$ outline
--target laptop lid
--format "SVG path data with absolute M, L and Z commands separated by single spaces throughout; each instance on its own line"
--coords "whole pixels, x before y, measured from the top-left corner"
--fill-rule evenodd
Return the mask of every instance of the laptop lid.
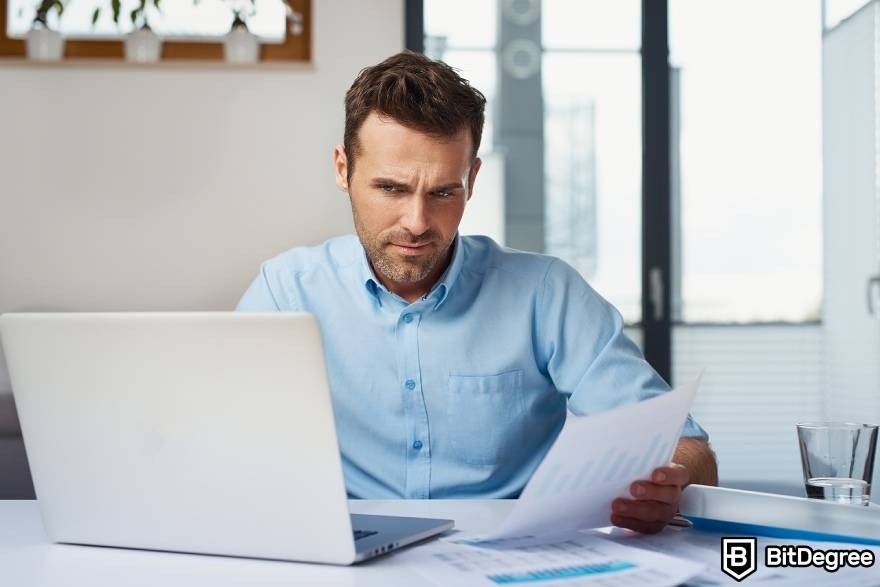
M 0 330 L 32 475 L 48 535 L 55 541 L 63 542 L 348 564 L 356 559 L 319 328 L 311 314 L 207 313 L 6 314 L 0 317 Z

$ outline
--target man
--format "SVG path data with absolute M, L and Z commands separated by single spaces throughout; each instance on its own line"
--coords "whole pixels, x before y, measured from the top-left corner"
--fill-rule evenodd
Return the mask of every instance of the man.
M 577 414 L 589 414 L 663 393 L 669 389 L 622 333 L 622 317 L 563 261 L 547 256 L 504 249 L 486 237 L 459 236 L 457 230 L 481 164 L 477 155 L 483 126 L 485 98 L 446 65 L 406 51 L 361 72 L 347 93 L 344 144 L 334 149 L 336 184 L 349 195 L 357 235 L 334 238 L 317 247 L 298 247 L 264 263 L 237 309 L 251 311 L 307 311 L 316 315 L 322 329 L 348 493 L 361 498 L 504 498 L 517 496 L 561 429 L 567 408 Z M 704 431 L 689 417 L 673 463 L 657 469 L 650 480 L 634 482 L 631 499 L 616 500 L 609 518 L 613 524 L 645 532 L 657 532 L 675 515 L 681 490 L 689 482 L 716 483 L 715 462 Z

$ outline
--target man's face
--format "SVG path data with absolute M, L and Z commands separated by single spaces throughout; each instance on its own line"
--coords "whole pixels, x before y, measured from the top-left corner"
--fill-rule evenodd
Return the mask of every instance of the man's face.
M 466 128 L 450 138 L 436 138 L 405 127 L 393 120 L 371 113 L 364 122 L 358 133 L 360 147 L 352 176 L 348 179 L 348 162 L 343 147 L 337 146 L 334 152 L 337 185 L 350 195 L 355 227 L 379 280 L 390 290 L 409 300 L 426 293 L 442 274 L 448 264 L 451 247 L 481 161 L 471 161 L 471 137 Z

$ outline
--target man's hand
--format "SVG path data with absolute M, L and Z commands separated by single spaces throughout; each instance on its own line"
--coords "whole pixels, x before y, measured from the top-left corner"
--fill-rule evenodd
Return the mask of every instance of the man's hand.
M 630 486 L 630 493 L 634 499 L 617 498 L 612 503 L 612 512 L 611 521 L 614 525 L 644 533 L 656 533 L 663 529 L 666 525 L 677 513 L 682 490 L 690 481 L 690 474 L 687 468 L 679 464 L 671 463 L 654 470 L 650 480 L 641 480 L 633 482 Z
M 650 480 L 639 480 L 631 484 L 630 491 L 633 499 L 618 498 L 612 502 L 612 524 L 644 533 L 657 533 L 677 514 L 682 490 L 691 482 L 706 485 L 718 485 L 717 465 L 714 453 L 706 441 L 696 438 L 680 438 L 673 458 L 674 462 L 654 470 Z

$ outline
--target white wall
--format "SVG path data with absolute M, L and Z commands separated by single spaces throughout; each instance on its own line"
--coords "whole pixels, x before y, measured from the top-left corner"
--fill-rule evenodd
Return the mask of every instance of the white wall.
M 190 66 L 161 66 L 141 69 L 112 65 L 36 66 L 0 61 L 0 192 L 0 312 L 23 310 L 148 310 L 231 309 L 255 274 L 261 261 L 293 245 L 315 243 L 352 229 L 347 199 L 333 184 L 331 150 L 343 135 L 343 95 L 360 68 L 374 63 L 403 48 L 403 0 L 320 0 L 314 2 L 313 67 L 243 69 Z M 0 395 L 10 389 L 5 367 L 0 361 Z

